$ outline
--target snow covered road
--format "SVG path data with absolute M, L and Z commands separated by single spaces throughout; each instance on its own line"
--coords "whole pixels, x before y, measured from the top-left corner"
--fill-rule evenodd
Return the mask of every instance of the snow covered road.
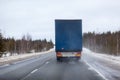
M 120 57 L 116 57 L 108 55 L 103 54 L 95 53 L 85 48 L 83 50 L 83 54 L 82 58 L 91 68 L 95 70 L 99 73 L 107 79 L 105 80 L 120 80 Z
M 82 66 L 81 63 L 85 63 L 83 65 L 85 66 L 86 64 L 90 67 L 85 67 L 85 69 L 86 71 L 87 69 L 91 71 L 91 69 L 94 73 L 94 71 L 97 72 L 96 75 L 97 75 L 97 73 L 102 77 L 103 78 L 106 80 L 120 80 L 120 57 L 117 57 L 103 54 L 97 53 L 95 53 L 89 50 L 89 49 L 83 48 L 82 57 L 82 58 L 79 62 L 81 66 L 77 67 L 80 68 Z M 21 61 L 17 61 L 16 63 L 19 63 L 20 66 L 23 66 L 20 64 L 24 64 L 27 65 L 26 62 L 30 62 L 31 64 L 31 62 L 40 58 L 40 62 L 44 57 L 44 54 L 46 58 L 47 56 L 47 55 L 51 57 L 48 57 L 52 59 L 52 64 L 53 62 L 55 63 L 50 65 L 54 66 L 59 64 L 56 63 L 55 53 L 54 53 L 54 49 L 51 50 L 47 52 L 38 53 L 34 54 L 27 54 L 21 55 L 11 56 L 7 57 L 3 58 L 0 59 L 1 63 L 4 62 L 4 64 L 6 60 L 6 62 L 8 61 L 19 60 L 19 58 L 23 59 L 24 58 L 28 58 L 34 56 L 39 56 L 35 58 L 36 57 L 31 58 L 27 60 L 27 59 L 20 62 Z M 13 63 L 13 61 L 11 66 L 11 64 L 7 65 L 0 66 L 1 67 L 2 67 L 4 68 L 0 68 L 2 69 L 11 67 L 14 65 L 15 66 L 19 64 L 13 64 L 16 62 Z M 77 74 L 81 74 L 79 70 L 78 72 L 76 70 L 75 74 L 77 72 Z M 94 76 L 95 74 L 90 74 L 87 76 L 90 76 L 92 78 L 91 76 L 93 75 Z M 54 54 L 46 54 L 47 53 L 51 53 L 52 50 Z M 75 64 L 76 67 L 79 64 Z M 87 74 L 90 72 L 84 72 Z M 42 54 L 43 54 L 43 56 L 39 55 Z M 39 63 L 34 63 L 37 64 Z M 9 66 L 7 67 L 4 66 Z M 75 69 L 74 66 L 73 68 Z M 6 69 L 4 70 L 7 71 Z M 50 56 L 52 55 L 52 57 Z M 7 58 L 7 60 L 5 59 Z M 48 66 L 47 68 L 49 68 Z

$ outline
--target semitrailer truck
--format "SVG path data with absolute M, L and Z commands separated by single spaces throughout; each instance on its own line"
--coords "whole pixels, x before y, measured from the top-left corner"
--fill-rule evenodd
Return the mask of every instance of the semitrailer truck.
M 68 20 L 70 19 L 56 19 L 55 22 L 55 45 L 56 57 L 57 61 L 60 61 L 67 58 L 72 59 L 72 58 L 78 60 L 81 58 L 82 46 L 82 20 L 80 19 L 70 20 L 72 19 Z

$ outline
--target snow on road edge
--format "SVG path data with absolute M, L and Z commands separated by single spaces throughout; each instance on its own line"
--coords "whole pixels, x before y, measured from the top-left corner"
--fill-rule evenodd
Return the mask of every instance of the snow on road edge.
M 84 49 L 82 50 L 87 52 L 87 54 L 91 54 L 96 57 L 98 57 L 109 61 L 113 61 L 112 62 L 120 65 L 120 56 L 109 55 L 101 53 L 97 53 L 93 52 L 86 48 L 82 48 Z
M 17 55 L 11 56 L 0 58 L 0 63 L 9 61 L 21 59 L 30 57 L 39 55 L 48 53 L 54 51 L 54 49 L 55 48 L 51 49 L 48 51 L 43 52 L 33 53 L 27 54 L 29 53 Z
M 91 69 L 92 69 L 102 76 L 102 78 L 103 76 L 105 80 L 119 80 L 120 78 L 119 79 L 119 74 L 120 74 L 118 70 L 115 68 L 113 67 L 112 69 L 111 65 L 117 65 L 119 68 L 120 64 L 119 62 L 120 60 L 120 56 L 114 56 L 105 54 L 92 52 L 92 51 L 86 48 L 83 48 L 83 54 L 84 52 L 86 56 L 88 55 L 92 57 L 90 58 L 93 58 L 93 60 L 90 59 L 89 58 L 89 57 L 86 57 L 87 58 L 88 58 L 88 60 L 84 60 L 85 63 L 86 61 L 86 63 L 90 68 Z M 103 63 L 99 63 L 99 60 L 101 61 L 101 60 L 106 62 L 110 64 L 108 65 L 104 65 L 104 63 L 102 64 Z M 98 60 L 98 61 L 92 63 L 90 62 L 95 60 L 97 60 Z
M 93 67 L 87 62 L 85 60 L 85 63 L 89 66 L 91 70 L 93 70 L 99 74 L 103 79 L 107 80 L 109 80 L 105 78 L 103 74 L 101 74 L 98 70 Z

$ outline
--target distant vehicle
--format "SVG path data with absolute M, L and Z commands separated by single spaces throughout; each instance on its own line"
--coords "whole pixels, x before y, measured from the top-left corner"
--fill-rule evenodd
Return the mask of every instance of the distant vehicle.
M 81 58 L 82 44 L 82 20 L 68 20 L 60 19 L 56 19 L 55 22 L 55 45 L 56 57 L 57 61 L 60 61 L 65 58 L 65 59 L 67 58 L 71 58 L 69 59 L 73 58 L 74 60 L 74 58 L 78 60 Z

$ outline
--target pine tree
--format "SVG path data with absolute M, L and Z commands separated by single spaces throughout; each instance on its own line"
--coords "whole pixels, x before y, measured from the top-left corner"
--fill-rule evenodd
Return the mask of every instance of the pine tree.
M 83 37 L 83 41 L 84 47 L 91 49 L 93 51 L 97 51 L 97 52 L 109 54 L 118 56 L 119 54 L 120 56 L 120 31 L 116 32 L 112 32 L 108 31 L 108 32 L 100 34 L 96 34 L 93 32 L 94 33 L 88 32 L 89 33 L 84 33 Z
M 3 37 L 1 31 L 0 34 L 0 57 L 1 57 L 5 50 L 5 47 Z

